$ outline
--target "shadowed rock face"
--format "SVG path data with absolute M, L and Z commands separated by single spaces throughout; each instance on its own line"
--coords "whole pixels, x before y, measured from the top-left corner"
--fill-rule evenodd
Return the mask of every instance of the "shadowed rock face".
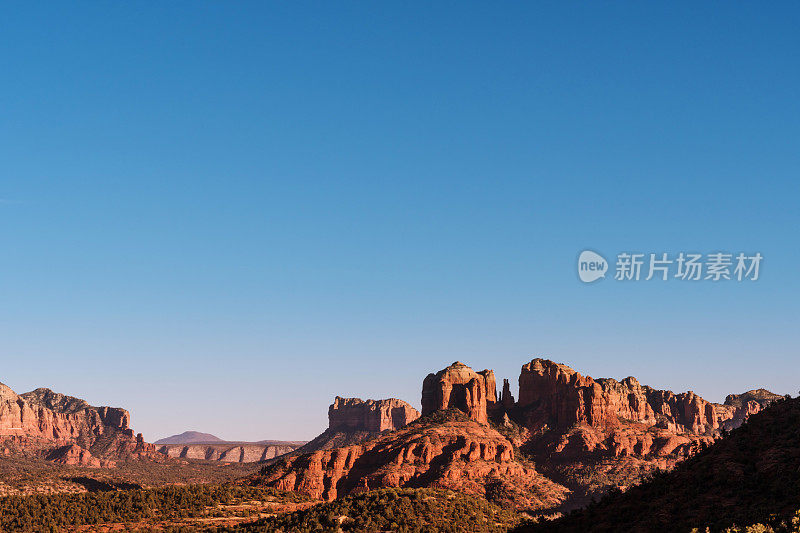
M 797 481 L 800 470 L 800 440 L 797 435 L 800 424 L 800 398 L 778 399 L 770 393 L 775 404 L 748 419 L 746 425 L 718 441 L 704 453 L 695 456 L 668 473 L 601 501 L 590 509 L 573 513 L 554 521 L 545 521 L 520 527 L 514 532 L 563 533 L 635 532 L 744 531 L 752 532 L 797 531 L 796 512 L 798 505 Z M 754 401 L 750 392 L 735 396 L 751 396 L 747 401 Z
M 783 397 L 762 388 L 739 394 L 732 394 L 727 396 L 723 405 L 715 404 L 718 420 L 721 427 L 728 431 L 735 429 L 742 425 L 750 416 L 759 412 L 772 402 L 783 398 Z
M 495 377 L 493 371 L 487 370 L 477 372 L 461 362 L 456 362 L 435 374 L 429 374 L 423 382 L 422 397 L 422 415 L 424 416 L 439 410 L 448 409 L 458 409 L 467 414 L 473 420 L 484 425 L 488 420 L 488 412 L 493 409 L 497 402 Z
M 111 466 L 117 460 L 156 455 L 155 446 L 147 443 L 129 427 L 130 415 L 126 410 L 112 407 L 94 407 L 82 400 L 42 388 L 20 395 L 0 383 L 0 442 L 6 449 L 43 455 L 51 460 L 66 464 L 80 464 L 90 466 Z
M 762 388 L 759 389 L 751 390 L 741 394 L 731 394 L 726 397 L 724 404 L 726 406 L 739 407 L 743 407 L 749 402 L 753 401 L 762 405 L 765 406 L 777 400 L 784 399 L 781 395 L 776 394 Z

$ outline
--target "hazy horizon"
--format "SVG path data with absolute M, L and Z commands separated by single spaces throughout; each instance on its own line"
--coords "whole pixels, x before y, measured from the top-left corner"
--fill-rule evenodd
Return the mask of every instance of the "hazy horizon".
M 0 84 L 0 273 L 1 381 L 20 393 L 40 387 L 131 411 L 133 428 L 152 441 L 190 429 L 229 440 L 309 440 L 327 426 L 327 407 L 335 396 L 402 399 L 419 408 L 422 379 L 457 360 L 510 380 L 515 397 L 520 366 L 537 356 L 547 357 L 596 378 L 635 376 L 641 383 L 678 392 L 692 390 L 712 402 L 760 386 L 781 394 L 798 392 L 798 298 L 800 166 L 800 44 L 795 25 L 800 5 L 566 4 L 479 4 L 180 3 L 137 5 L 78 2 L 47 7 L 19 4 L 0 22 L 5 83 Z M 587 248 L 613 261 L 618 252 L 763 254 L 758 281 L 600 281 L 584 285 L 576 274 L 576 257 Z

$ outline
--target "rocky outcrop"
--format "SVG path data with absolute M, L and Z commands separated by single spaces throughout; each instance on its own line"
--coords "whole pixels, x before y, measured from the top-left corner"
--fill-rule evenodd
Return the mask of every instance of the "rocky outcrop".
M 423 380 L 422 399 L 422 416 L 444 409 L 457 409 L 467 414 L 473 420 L 484 425 L 488 420 L 488 412 L 494 409 L 497 403 L 495 376 L 492 370 L 475 371 L 466 365 L 458 361 L 435 374 L 430 374 Z
M 568 366 L 538 357 L 523 366 L 519 379 L 519 399 L 511 415 L 534 436 L 555 429 L 557 433 L 549 433 L 547 438 L 531 438 L 528 445 L 549 452 L 551 458 L 561 455 L 561 459 L 572 460 L 594 453 L 616 457 L 668 458 L 674 461 L 687 457 L 719 436 L 721 430 L 740 426 L 749 416 L 780 396 L 764 391 L 729 396 L 726 405 L 713 404 L 691 391 L 678 394 L 641 385 L 633 376 L 619 381 L 610 378 L 596 379 L 582 375 Z
M 379 400 L 362 400 L 358 398 L 343 398 L 337 396 L 328 409 L 329 426 L 323 433 L 296 450 L 297 453 L 306 453 L 319 450 L 326 450 L 356 444 L 373 438 L 385 431 L 393 431 L 401 428 L 420 417 L 420 413 L 407 402 L 395 398 Z
M 89 466 L 112 466 L 114 461 L 145 457 L 155 457 L 157 453 L 154 446 L 145 442 L 140 434 L 136 436 L 130 426 L 130 415 L 126 410 L 112 407 L 94 407 L 80 399 L 56 393 L 44 388 L 18 395 L 7 386 L 0 384 L 0 440 L 8 445 L 9 449 L 25 452 L 36 453 L 65 464 L 81 464 Z
M 382 487 L 431 486 L 449 488 L 486 496 L 487 488 L 500 484 L 525 496 L 524 505 L 534 508 L 555 505 L 568 490 L 542 476 L 532 466 L 516 460 L 512 443 L 498 432 L 463 415 L 457 415 L 439 423 L 423 419 L 395 432 L 386 433 L 362 444 L 309 453 L 286 458 L 264 467 L 259 475 L 248 479 L 248 483 L 264 485 L 287 491 L 296 491 L 312 497 L 330 500 L 350 494 Z
M 736 427 L 779 396 L 762 390 L 729 397 L 725 405 L 711 403 L 691 391 L 677 394 L 643 385 L 631 376 L 620 381 L 608 378 L 596 379 L 582 375 L 570 367 L 537 357 L 522 367 L 519 379 L 519 399 L 514 401 L 508 381 L 504 380 L 499 402 L 495 401 L 494 376 L 490 370 L 476 372 L 461 363 L 455 363 L 446 369 L 426 377 L 423 386 L 423 416 L 444 409 L 458 409 L 482 424 L 489 418 L 499 425 L 514 445 L 523 449 L 536 461 L 539 471 L 560 482 L 568 483 L 574 490 L 572 501 L 564 503 L 565 509 L 586 503 L 612 486 L 625 487 L 655 469 L 670 469 L 682 460 L 714 442 L 723 430 Z M 588 483 L 575 483 L 574 479 L 587 479 Z
M 772 402 L 782 399 L 783 397 L 762 388 L 739 394 L 734 394 L 728 395 L 723 405 L 715 404 L 715 407 L 719 424 L 725 431 L 730 431 L 739 427 L 751 416 L 761 411 Z
M 746 426 L 727 435 L 704 453 L 653 480 L 601 501 L 585 510 L 572 513 L 558 520 L 533 522 L 515 529 L 517 533 L 529 532 L 548 533 L 651 532 L 728 531 L 753 532 L 798 531 L 796 511 L 798 507 L 797 481 L 800 470 L 800 450 L 797 425 L 800 420 L 800 398 L 773 399 L 774 405 L 748 419 Z
M 301 443 L 278 442 L 269 444 L 257 443 L 239 443 L 222 441 L 218 443 L 168 444 L 159 446 L 158 451 L 168 457 L 205 460 L 214 461 L 244 463 L 257 462 L 275 458 L 294 451 L 302 445 Z
M 514 407 L 515 403 L 514 399 L 510 391 L 510 385 L 508 379 L 503 379 L 503 387 L 500 398 L 500 403 L 505 410 L 510 409 Z
M 739 394 L 731 394 L 727 396 L 723 405 L 737 408 L 742 407 L 751 401 L 760 404 L 763 408 L 775 401 L 783 399 L 786 397 L 771 392 L 765 389 L 761 388 L 752 390 Z
M 535 359 L 522 367 L 519 379 L 519 399 L 515 402 L 506 379 L 498 402 L 492 370 L 475 371 L 459 361 L 423 380 L 421 418 L 402 428 L 376 434 L 376 420 L 388 421 L 386 414 L 364 421 L 365 403 L 337 398 L 329 411 L 330 429 L 305 447 L 272 462 L 250 481 L 326 499 L 380 487 L 441 486 L 478 494 L 508 494 L 513 504 L 534 509 L 560 503 L 562 511 L 584 505 L 612 487 L 625 488 L 657 469 L 668 469 L 713 442 L 727 425 L 740 422 L 778 397 L 765 390 L 730 396 L 725 405 L 712 404 L 690 391 L 678 394 L 641 385 L 633 376 L 620 380 L 585 377 L 569 367 L 544 359 Z M 515 450 L 520 450 L 537 465 L 518 458 Z
M 60 464 L 77 466 L 100 467 L 114 466 L 113 461 L 105 460 L 101 460 L 95 457 L 87 450 L 75 444 L 71 444 L 55 448 L 45 455 L 45 459 Z
M 376 433 L 387 430 L 391 431 L 398 429 L 419 418 L 420 413 L 408 403 L 399 399 L 371 400 L 364 401 L 359 398 L 344 398 L 337 396 L 328 411 L 329 429 L 343 431 L 364 431 Z
M 584 376 L 567 366 L 544 359 L 535 359 L 523 366 L 519 379 L 519 399 L 518 406 L 537 410 L 536 415 L 559 428 L 567 428 L 576 424 L 583 424 L 597 428 L 609 428 L 617 426 L 626 421 L 636 422 L 669 430 L 677 434 L 712 435 L 729 416 L 726 410 L 721 417 L 716 405 L 705 400 L 691 391 L 678 394 L 641 385 L 635 378 L 629 377 L 619 382 L 613 379 L 594 379 Z

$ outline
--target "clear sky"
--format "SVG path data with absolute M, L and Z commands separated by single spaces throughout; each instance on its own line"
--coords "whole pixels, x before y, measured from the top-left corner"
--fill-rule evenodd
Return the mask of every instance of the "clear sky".
M 133 427 L 151 440 L 193 428 L 230 439 L 309 439 L 325 428 L 327 407 L 335 395 L 405 399 L 418 407 L 423 376 L 458 360 L 516 382 L 522 364 L 541 354 L 595 377 L 634 375 L 643 383 L 676 391 L 693 390 L 712 401 L 759 386 L 795 395 L 800 387 L 798 360 L 800 184 L 800 9 L 797 3 L 758 3 L 370 2 L 83 2 L 5 4 L 0 18 L 0 380 L 20 393 L 43 385 L 103 405 L 123 406 L 132 412 Z M 575 258 L 586 247 L 612 258 L 619 252 L 760 252 L 764 258 L 757 282 L 579 282 Z

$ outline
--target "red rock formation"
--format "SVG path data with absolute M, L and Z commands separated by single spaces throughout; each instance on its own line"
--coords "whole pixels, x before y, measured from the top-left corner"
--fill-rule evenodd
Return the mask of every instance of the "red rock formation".
M 612 379 L 591 379 L 566 366 L 542 359 L 535 359 L 521 368 L 519 401 L 514 402 L 507 379 L 498 403 L 493 371 L 476 372 L 459 362 L 423 379 L 422 402 L 424 418 L 391 433 L 357 432 L 366 428 L 376 429 L 377 420 L 389 420 L 354 401 L 337 398 L 330 411 L 330 426 L 350 431 L 333 435 L 324 434 L 294 453 L 277 459 L 249 481 L 287 490 L 295 490 L 314 497 L 330 499 L 358 491 L 382 487 L 421 486 L 442 486 L 483 495 L 491 480 L 502 479 L 515 504 L 537 508 L 564 501 L 562 510 L 582 505 L 612 486 L 624 488 L 657 468 L 667 469 L 712 442 L 724 425 L 738 423 L 777 397 L 763 390 L 730 397 L 724 406 L 713 404 L 691 392 L 677 394 L 640 385 L 632 376 L 619 382 Z M 514 447 L 522 449 L 535 461 L 536 467 L 515 457 Z M 569 480 L 576 490 L 571 494 L 550 479 Z M 370 411 L 371 422 L 365 424 L 363 410 Z M 531 494 L 544 495 L 535 502 L 528 501 Z M 327 435 L 323 447 L 313 444 Z M 498 426 L 487 425 L 489 416 Z
M 640 422 L 650 426 L 655 425 L 681 433 L 705 434 L 719 428 L 715 405 L 690 392 L 676 395 L 670 391 L 657 390 L 646 386 L 641 386 L 635 378 L 629 377 L 620 382 L 613 379 L 594 379 L 580 374 L 569 367 L 543 359 L 535 359 L 522 367 L 519 382 L 520 389 L 518 406 L 536 408 L 558 427 L 566 428 L 578 423 L 600 428 L 616 426 L 622 420 Z
M 500 402 L 502 406 L 506 411 L 514 407 L 515 403 L 514 399 L 510 391 L 510 385 L 508 379 L 503 379 L 503 388 L 501 393 Z
M 329 429 L 334 430 L 379 432 L 387 430 L 396 430 L 419 418 L 419 412 L 408 403 L 399 399 L 369 400 L 364 401 L 359 398 L 344 398 L 337 396 L 329 409 L 328 415 L 329 419 Z
M 321 434 L 291 454 L 306 453 L 319 450 L 326 450 L 356 444 L 375 437 L 384 431 L 393 431 L 401 428 L 420 417 L 419 412 L 408 403 L 399 399 L 369 400 L 364 401 L 358 398 L 343 398 L 337 396 L 328 409 L 329 427 Z
M 46 459 L 60 464 L 85 466 L 97 468 L 98 467 L 110 467 L 115 465 L 115 462 L 106 460 L 102 461 L 92 455 L 89 451 L 74 444 L 59 447 L 52 450 L 46 455 Z
M 557 503 L 568 491 L 563 487 L 538 474 L 532 466 L 516 461 L 512 444 L 496 431 L 462 416 L 439 423 L 431 423 L 423 419 L 400 430 L 382 435 L 362 444 L 283 458 L 263 468 L 259 475 L 249 479 L 251 483 L 265 485 L 288 491 L 295 491 L 317 498 L 332 499 L 349 494 L 381 487 L 434 486 L 449 488 L 477 494 L 485 494 L 487 484 L 494 482 L 505 482 L 521 488 L 520 493 L 547 495 L 547 507 Z M 540 499 L 538 502 L 525 501 L 528 506 L 546 506 Z
M 740 394 L 732 394 L 727 396 L 723 405 L 715 404 L 719 425 L 727 431 L 737 428 L 743 424 L 748 417 L 759 412 L 772 402 L 784 398 L 781 396 L 770 392 L 762 388 L 750 391 Z
M 580 374 L 569 367 L 543 359 L 535 359 L 523 366 L 519 380 L 520 390 L 514 416 L 533 435 L 528 444 L 553 459 L 560 456 L 560 460 L 578 460 L 590 453 L 615 457 L 630 456 L 645 458 L 670 458 L 666 466 L 690 455 L 702 446 L 712 443 L 722 428 L 729 429 L 739 426 L 749 416 L 780 396 L 764 391 L 754 391 L 740 395 L 731 395 L 724 405 L 710 403 L 691 391 L 678 394 L 641 385 L 635 378 L 629 377 L 619 382 L 613 379 L 594 379 Z M 535 437 L 547 432 L 546 438 Z M 555 429 L 557 433 L 548 433 L 548 429 Z
M 141 434 L 135 436 L 129 427 L 130 415 L 126 410 L 112 407 L 92 407 L 82 400 L 56 393 L 47 389 L 40 389 L 20 395 L 0 383 L 0 441 L 14 442 L 16 449 L 39 450 L 54 460 L 68 464 L 85 464 L 91 466 L 111 465 L 114 460 L 156 455 L 155 446 L 144 442 Z
M 460 362 L 456 362 L 435 374 L 430 374 L 423 380 L 422 401 L 422 412 L 423 416 L 439 410 L 455 408 L 464 412 L 472 419 L 484 425 L 488 420 L 488 412 L 497 405 L 495 376 L 493 370 L 485 370 L 477 372 Z

